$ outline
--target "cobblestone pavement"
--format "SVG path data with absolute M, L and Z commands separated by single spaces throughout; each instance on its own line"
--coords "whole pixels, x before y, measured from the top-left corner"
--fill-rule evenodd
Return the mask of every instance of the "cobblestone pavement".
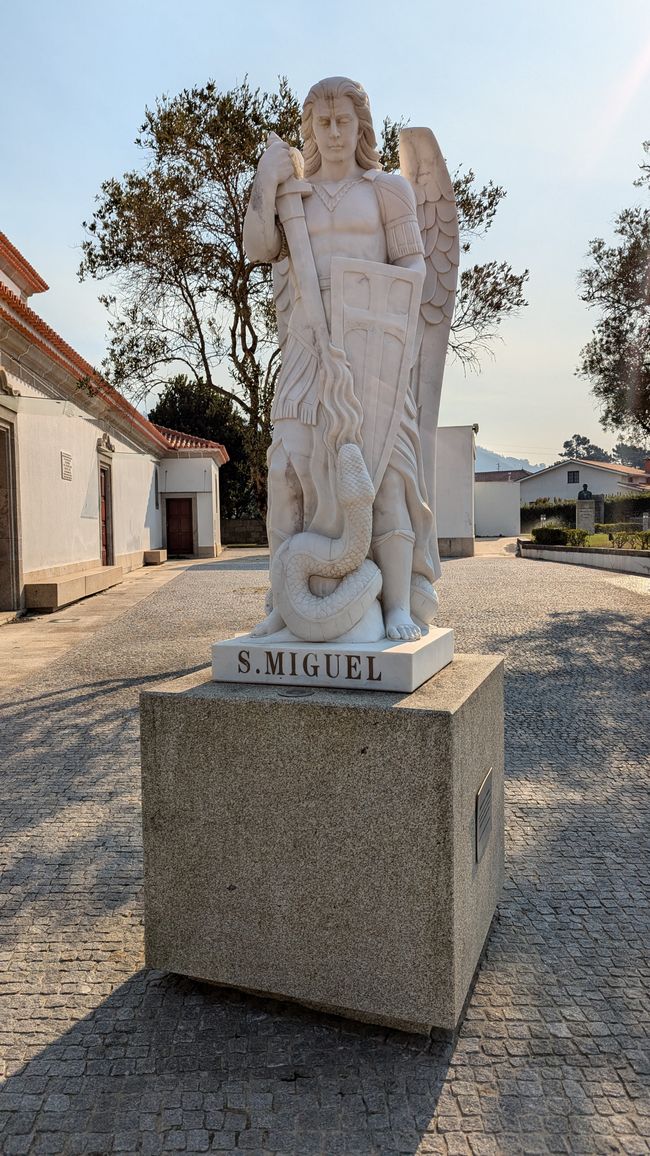
M 260 616 L 266 580 L 264 555 L 232 555 L 224 561 L 193 567 L 19 686 L 8 687 L 1 705 L 0 1054 L 5 1082 L 0 1095 L 0 1147 L 3 1153 L 189 1153 L 243 1151 L 276 1156 L 407 1154 L 649 1153 L 650 1149 L 650 975 L 648 921 L 648 588 L 640 580 L 612 579 L 595 571 L 496 556 L 448 562 L 441 585 L 444 623 L 455 625 L 458 650 L 507 653 L 507 887 L 464 1025 L 456 1047 L 361 1025 L 146 970 L 142 966 L 141 845 L 139 821 L 137 696 L 139 688 L 207 664 L 210 640 L 248 626 Z

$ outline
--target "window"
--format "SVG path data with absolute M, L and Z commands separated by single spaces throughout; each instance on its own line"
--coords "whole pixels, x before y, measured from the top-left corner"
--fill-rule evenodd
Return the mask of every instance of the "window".
M 154 485 L 155 507 L 158 510 L 160 506 L 159 489 L 159 476 L 158 469 L 156 466 L 154 469 Z
M 579 484 L 579 470 L 569 470 L 568 473 L 567 480 L 568 484 Z

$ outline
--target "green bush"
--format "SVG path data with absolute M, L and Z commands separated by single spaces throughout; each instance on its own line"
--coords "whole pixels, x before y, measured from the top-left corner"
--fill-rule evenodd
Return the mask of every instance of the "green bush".
M 564 527 L 557 525 L 551 525 L 547 524 L 543 526 L 532 528 L 531 535 L 536 544 L 555 545 L 566 545 L 569 531 Z
M 632 522 L 604 523 L 596 525 L 596 533 L 606 533 L 616 549 L 650 549 L 650 532 L 641 530 L 638 524 Z
M 625 529 L 614 531 L 609 535 L 616 549 L 637 549 L 640 545 L 640 533 L 635 530 Z
M 566 531 L 567 540 L 567 544 L 574 547 L 586 547 L 589 536 L 588 531 L 582 528 L 574 528 Z
M 595 526 L 595 533 L 605 533 L 609 535 L 616 533 L 628 532 L 632 534 L 636 534 L 640 531 L 640 527 L 637 523 L 631 522 L 614 522 L 610 523 L 597 523 Z

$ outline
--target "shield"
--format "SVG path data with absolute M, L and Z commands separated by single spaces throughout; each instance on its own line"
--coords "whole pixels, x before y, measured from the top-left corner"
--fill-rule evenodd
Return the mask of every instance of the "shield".
M 423 278 L 422 274 L 396 266 L 364 260 L 333 257 L 331 263 L 331 333 L 333 346 L 344 350 L 352 372 L 355 392 L 363 410 L 362 435 L 362 452 L 375 489 L 379 487 L 391 453 L 403 414 L 410 373 L 415 357 L 417 328 Z

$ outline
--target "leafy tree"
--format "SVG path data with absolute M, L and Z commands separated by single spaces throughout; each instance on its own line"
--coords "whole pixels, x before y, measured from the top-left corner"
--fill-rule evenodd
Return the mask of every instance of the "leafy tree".
M 270 437 L 270 411 L 279 364 L 270 299 L 270 267 L 248 263 L 243 249 L 242 226 L 253 174 L 270 130 L 299 145 L 300 109 L 285 80 L 281 80 L 277 94 L 253 91 L 246 82 L 222 94 L 213 82 L 160 100 L 147 112 L 136 143 L 146 156 L 143 169 L 103 183 L 95 212 L 86 226 L 80 277 L 112 278 L 118 292 L 100 297 L 110 312 L 110 343 L 103 369 L 113 384 L 139 400 L 168 379 L 170 372 L 183 366 L 196 382 L 203 381 L 212 391 L 236 404 L 244 416 L 247 456 L 252 487 L 262 513 L 266 502 L 266 451 Z M 220 368 L 226 362 L 229 376 Z
M 650 447 L 646 448 L 640 446 L 619 442 L 613 448 L 613 460 L 634 468 L 644 469 L 646 460 L 650 457 Z
M 246 424 L 241 414 L 235 411 L 232 401 L 218 393 L 202 380 L 191 379 L 181 374 L 173 377 L 166 383 L 155 406 L 149 412 L 149 419 L 156 424 L 182 432 L 217 441 L 225 445 L 230 459 L 219 471 L 220 508 L 222 519 L 257 517 L 258 512 L 248 467 Z
M 563 444 L 563 448 L 559 455 L 560 459 L 588 459 L 593 461 L 608 462 L 612 462 L 612 456 L 606 451 L 600 447 L 592 443 L 587 437 L 578 434 L 574 434 L 571 439 L 566 440 Z
M 279 366 L 269 266 L 255 266 L 246 260 L 242 237 L 243 221 L 254 173 L 270 130 L 300 147 L 300 107 L 285 78 L 274 94 L 252 89 L 247 82 L 221 93 L 214 82 L 159 99 L 147 112 L 136 143 L 143 153 L 143 168 L 103 182 L 92 218 L 86 223 L 80 277 L 109 278 L 115 290 L 100 297 L 109 312 L 109 348 L 102 369 L 112 384 L 139 401 L 181 368 L 194 381 L 233 403 L 243 416 L 250 482 L 259 509 L 264 514 L 266 501 L 266 451 L 270 437 L 270 410 Z M 529 273 L 515 274 L 507 263 L 492 262 L 463 269 L 450 347 L 463 363 L 477 368 L 502 319 L 525 304 L 522 290 Z M 488 231 L 505 190 L 491 182 L 478 189 L 473 171 L 455 173 L 463 253 L 468 255 L 472 240 Z M 400 122 L 385 121 L 382 151 L 387 168 L 395 168 Z
M 619 243 L 608 246 L 601 237 L 591 241 L 589 249 L 591 264 L 580 272 L 581 298 L 589 305 L 599 310 L 601 315 L 595 326 L 591 340 L 582 350 L 578 373 L 592 381 L 592 391 L 602 406 L 601 422 L 606 429 L 620 429 L 645 439 L 650 433 L 650 205 L 637 205 L 620 212 L 615 220 L 614 231 Z M 650 140 L 643 144 L 646 160 L 640 165 L 641 175 L 634 183 L 636 187 L 650 191 Z

